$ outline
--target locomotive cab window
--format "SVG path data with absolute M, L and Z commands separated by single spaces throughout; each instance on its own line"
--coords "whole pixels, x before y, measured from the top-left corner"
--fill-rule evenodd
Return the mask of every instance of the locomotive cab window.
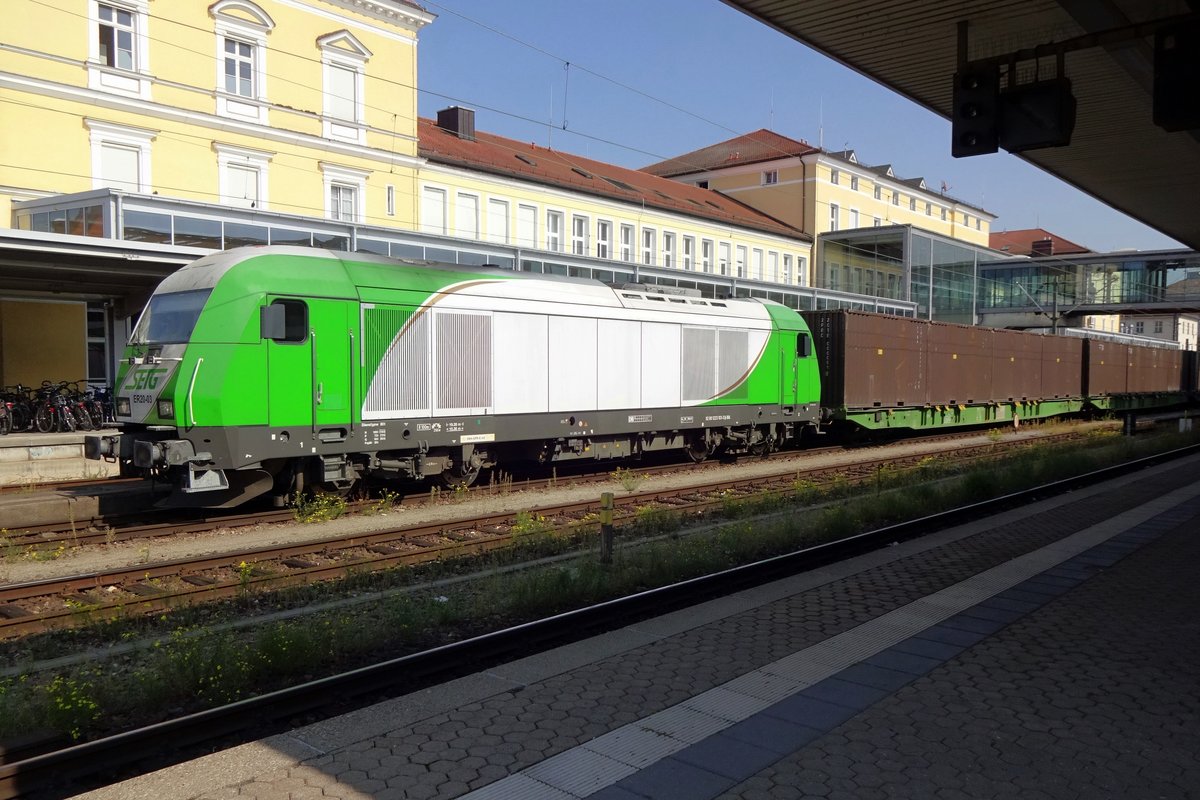
M 188 341 L 195 326 L 205 303 L 211 293 L 211 289 L 205 289 L 153 295 L 137 324 L 130 340 L 130 344 L 141 345 L 183 343 Z
M 813 354 L 812 340 L 809 334 L 803 333 L 797 333 L 797 342 L 796 353 L 799 358 L 808 358 Z
M 267 306 L 261 308 L 260 326 L 262 338 L 278 342 L 299 343 L 306 340 L 308 327 L 307 318 L 307 306 L 303 301 L 277 299 Z

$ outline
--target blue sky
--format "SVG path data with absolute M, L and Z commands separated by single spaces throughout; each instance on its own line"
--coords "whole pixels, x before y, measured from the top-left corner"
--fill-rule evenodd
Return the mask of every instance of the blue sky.
M 950 157 L 950 123 L 717 0 L 417 0 L 438 18 L 419 35 L 419 114 L 429 117 L 453 103 L 477 109 L 476 128 L 635 169 L 763 127 L 834 150 L 851 147 L 865 165 L 890 163 L 899 178 L 924 177 L 932 188 L 947 183 L 950 195 L 996 214 L 993 230 L 1041 227 L 1097 251 L 1174 248 L 1182 245 L 1006 153 L 960 159 Z

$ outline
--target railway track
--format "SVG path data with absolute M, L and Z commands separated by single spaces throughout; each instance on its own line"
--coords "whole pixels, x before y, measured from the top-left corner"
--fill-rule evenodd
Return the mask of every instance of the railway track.
M 124 513 L 109 513 L 99 517 L 28 526 L 4 532 L 1 545 L 27 553 L 103 545 L 178 534 L 201 533 L 219 529 L 292 522 L 296 514 L 290 509 L 240 511 L 202 510 L 149 512 L 143 508 Z M 464 495 L 474 497 L 527 491 L 563 485 L 581 486 L 611 483 L 614 468 L 637 481 L 685 469 L 698 474 L 723 466 L 722 462 L 714 460 L 697 464 L 675 462 L 645 466 L 606 465 L 600 468 L 569 472 L 559 477 L 556 472 L 512 480 L 508 478 L 472 487 Z M 408 509 L 438 503 L 448 497 L 446 492 L 433 492 L 423 486 L 420 490 L 392 493 L 397 503 Z M 772 453 L 768 458 L 779 461 L 797 461 L 847 449 L 843 444 Z M 903 443 L 930 443 L 976 438 L 979 432 L 957 432 L 901 439 Z M 347 503 L 346 513 L 352 514 L 379 508 L 379 501 L 353 500 Z
M 0 764 L 0 800 L 49 791 L 79 790 L 97 785 L 98 780 L 125 777 L 187 760 L 220 747 L 248 741 L 286 729 L 298 715 L 324 716 L 438 683 L 462 673 L 464 663 L 475 670 L 619 627 L 641 618 L 690 605 L 821 566 L 899 541 L 910 539 L 1019 504 L 1126 474 L 1199 451 L 1198 444 L 985 501 L 900 523 L 702 577 L 573 610 L 320 679 L 76 745 L 68 746 Z
M 522 534 L 518 512 L 487 515 L 331 537 L 277 546 L 233 550 L 215 555 L 136 565 L 115 570 L 0 586 L 0 640 L 127 616 L 164 613 L 185 606 L 274 591 L 369 572 L 481 554 L 510 545 Z M 631 493 L 614 498 L 619 525 L 645 509 L 664 508 L 674 514 L 701 517 L 742 498 L 794 494 L 800 485 L 816 488 L 837 481 L 852 484 L 874 481 L 883 469 L 892 471 L 919 466 L 929 457 L 923 453 L 900 457 L 879 456 L 833 467 L 781 470 L 775 474 L 690 484 L 680 488 Z M 596 531 L 600 498 L 543 505 L 524 512 L 541 527 L 563 535 Z M 1048 440 L 1044 437 L 1035 440 L 977 443 L 941 455 L 963 466 Z M 1068 441 L 1082 435 L 1074 432 L 1047 437 L 1052 441 Z

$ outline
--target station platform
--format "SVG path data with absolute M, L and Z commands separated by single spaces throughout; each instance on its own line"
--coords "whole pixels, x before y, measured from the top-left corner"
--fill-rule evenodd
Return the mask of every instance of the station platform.
M 1191 457 L 664 616 L 293 731 L 81 795 L 88 800 L 274 798 L 468 798 L 472 800 L 693 800 L 747 798 L 1023 798 L 1187 798 L 1200 793 L 1200 502 L 1200 457 Z
M 103 478 L 119 475 L 119 466 L 115 463 L 88 460 L 84 456 L 84 437 L 88 435 L 117 434 L 117 430 L 105 430 L 98 432 L 35 433 L 11 433 L 0 437 L 0 486 L 34 487 L 47 482 Z

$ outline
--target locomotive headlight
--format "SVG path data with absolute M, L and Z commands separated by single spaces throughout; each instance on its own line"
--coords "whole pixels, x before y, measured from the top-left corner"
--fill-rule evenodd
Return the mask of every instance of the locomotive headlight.
M 157 412 L 160 417 L 168 419 L 174 417 L 174 405 L 172 400 L 167 400 L 161 399 L 157 401 Z
M 131 408 L 130 399 L 126 397 L 118 397 L 116 404 L 116 413 L 121 416 L 131 416 Z

